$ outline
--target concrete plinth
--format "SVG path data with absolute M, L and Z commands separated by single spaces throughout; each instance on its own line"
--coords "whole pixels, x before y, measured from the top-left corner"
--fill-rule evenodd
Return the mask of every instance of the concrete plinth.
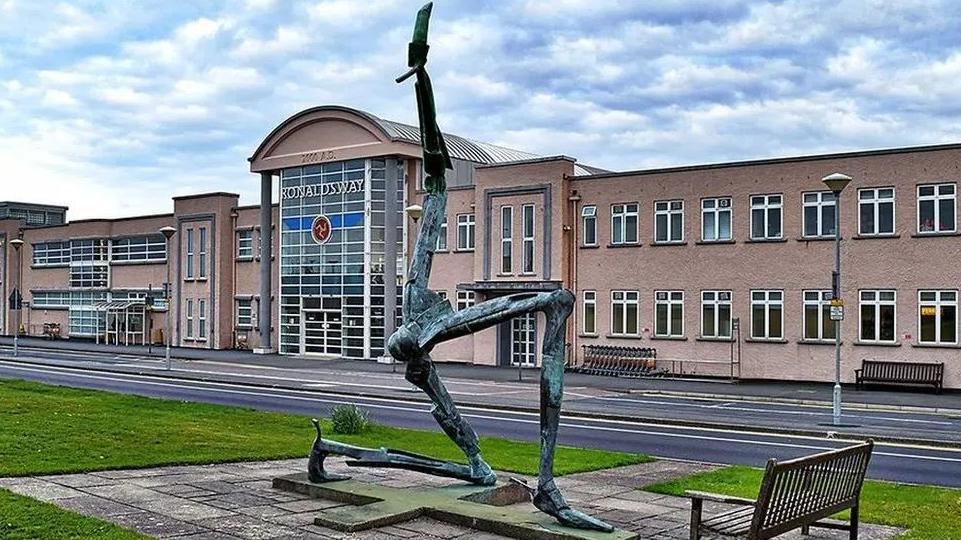
M 539 540 L 634 540 L 638 534 L 620 530 L 609 533 L 576 529 L 562 526 L 551 517 L 538 511 L 531 505 L 529 511 L 522 510 L 513 505 L 529 501 L 529 495 L 525 488 L 512 483 L 499 483 L 495 486 L 478 486 L 469 484 L 419 488 L 396 488 L 369 482 L 347 480 L 316 484 L 308 481 L 306 473 L 278 477 L 273 480 L 273 488 L 315 498 L 339 502 L 347 505 L 320 510 L 315 518 L 315 524 L 343 532 L 357 532 L 394 525 L 424 517 L 451 524 L 513 538 Z

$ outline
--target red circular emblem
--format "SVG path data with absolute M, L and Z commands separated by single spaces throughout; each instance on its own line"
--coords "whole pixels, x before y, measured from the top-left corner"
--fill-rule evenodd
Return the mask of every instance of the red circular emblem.
M 313 240 L 318 244 L 324 244 L 328 242 L 332 234 L 332 226 L 330 221 L 325 215 L 319 215 L 313 220 L 311 230 Z

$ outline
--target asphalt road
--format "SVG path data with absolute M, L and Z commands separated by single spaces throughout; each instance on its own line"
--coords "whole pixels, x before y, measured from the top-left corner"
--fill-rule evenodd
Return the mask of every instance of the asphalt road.
M 373 419 L 381 423 L 409 428 L 437 429 L 425 403 L 396 397 L 376 398 L 324 394 L 322 390 L 267 388 L 237 383 L 161 378 L 143 374 L 90 372 L 77 367 L 30 365 L 0 360 L 0 377 L 24 379 L 75 387 L 100 389 L 161 398 L 215 403 L 312 416 L 325 416 L 333 406 L 344 403 L 355 403 L 369 410 Z M 655 424 L 626 420 L 595 420 L 580 418 L 562 419 L 561 444 L 650 454 L 662 457 L 730 464 L 762 465 L 769 458 L 787 459 L 843 446 L 850 441 L 798 436 L 753 433 L 731 429 L 706 429 Z M 869 473 L 869 477 L 887 480 L 961 487 L 961 450 L 913 445 L 877 444 Z M 480 434 L 535 441 L 539 434 L 537 414 L 528 412 L 514 412 L 468 405 L 461 410 Z M 305 438 L 313 437 L 311 427 L 305 422 Z

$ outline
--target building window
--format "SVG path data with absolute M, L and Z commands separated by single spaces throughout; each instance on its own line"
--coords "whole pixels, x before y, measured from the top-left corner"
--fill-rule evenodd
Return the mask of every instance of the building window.
M 583 206 L 581 214 L 583 221 L 583 246 L 592 246 L 597 245 L 596 206 Z
M 185 336 L 188 340 L 193 338 L 193 307 L 194 307 L 192 298 L 186 301 L 185 320 Z
M 70 287 L 81 288 L 107 288 L 109 270 L 107 265 L 101 264 L 93 264 L 83 263 L 70 266 Z
M 830 319 L 830 302 L 832 295 L 831 291 L 807 290 L 803 293 L 803 308 L 804 312 L 803 323 L 803 335 L 805 340 L 814 341 L 833 341 L 835 337 L 835 322 Z
M 859 295 L 860 301 L 859 311 L 860 319 L 860 342 L 881 342 L 894 343 L 896 339 L 896 290 L 862 290 Z
M 194 275 L 194 237 L 192 227 L 185 230 L 186 242 L 186 246 L 185 271 L 186 279 L 193 279 Z
M 475 304 L 475 293 L 472 291 L 456 291 L 456 307 L 458 311 L 471 307 Z
M 459 214 L 457 218 L 458 237 L 457 250 L 473 250 L 475 245 L 475 218 L 474 214 Z
M 113 240 L 111 250 L 111 262 L 147 262 L 149 261 L 158 262 L 166 260 L 166 250 L 165 239 L 163 235 L 157 234 L 123 238 Z
M 701 337 L 712 339 L 731 339 L 731 291 L 702 291 L 701 315 Z
M 711 198 L 702 200 L 702 241 L 708 242 L 717 241 L 727 241 L 732 239 L 731 226 L 732 215 L 731 204 L 731 198 Z
M 639 335 L 638 320 L 639 296 L 638 291 L 612 291 L 611 296 L 611 333 L 614 335 Z
M 684 296 L 682 291 L 655 291 L 655 336 L 660 337 L 682 337 L 684 334 Z
M 501 274 L 508 274 L 512 273 L 513 225 L 513 207 L 504 205 L 501 209 Z
M 859 206 L 859 235 L 866 236 L 872 235 L 895 234 L 895 188 L 870 188 L 858 190 Z
M 253 230 L 248 229 L 237 231 L 237 259 L 253 259 L 254 255 L 254 251 Z
M 772 340 L 783 339 L 783 291 L 771 290 L 753 290 L 751 294 L 751 302 L 752 324 L 751 335 L 753 339 L 768 339 Z
M 439 227 L 439 231 L 435 247 L 435 251 L 448 251 L 448 223 L 447 216 L 443 215 Z
M 634 244 L 638 242 L 638 204 L 635 203 L 631 204 L 618 204 L 612 205 L 611 226 L 611 243 L 615 245 L 630 244 Z
M 434 291 L 441 299 L 446 301 L 448 297 L 447 292 L 442 290 L 438 290 L 440 291 Z
M 757 195 L 751 196 L 751 239 L 756 240 L 770 240 L 782 238 L 782 214 L 783 200 L 781 194 L 773 194 L 769 195 Z
M 584 291 L 583 296 L 583 333 L 586 334 L 592 335 L 596 334 L 596 291 Z
M 201 279 L 206 278 L 207 274 L 207 231 L 206 227 L 199 227 L 199 276 Z
M 919 342 L 923 344 L 953 345 L 958 343 L 957 332 L 957 324 L 958 292 L 954 291 L 922 290 L 919 294 Z
M 677 200 L 672 201 L 659 201 L 655 202 L 655 235 L 654 239 L 656 243 L 679 242 L 683 241 L 683 201 Z
M 833 193 L 829 192 L 803 193 L 803 237 L 833 237 L 835 233 L 835 213 L 836 201 Z
M 109 242 L 105 239 L 88 239 L 84 240 L 74 240 L 70 241 L 71 257 L 71 263 L 105 263 L 108 261 L 109 249 Z
M 198 302 L 198 339 L 206 339 L 207 335 L 206 322 L 206 301 L 201 298 Z
M 253 300 L 248 298 L 248 299 L 235 299 L 236 317 L 236 327 L 248 328 L 253 327 Z
M 69 264 L 71 259 L 71 255 L 70 242 L 63 241 L 37 243 L 32 245 L 33 251 L 33 266 L 53 266 L 57 265 L 61 266 Z
M 528 204 L 522 207 L 522 272 L 526 274 L 530 274 L 534 273 L 534 249 L 535 227 L 535 216 L 534 205 Z
M 66 308 L 70 305 L 71 295 L 70 291 L 34 291 L 32 294 L 31 308 Z
M 918 233 L 935 233 L 954 232 L 956 228 L 955 212 L 956 196 L 955 184 L 951 183 L 918 186 Z

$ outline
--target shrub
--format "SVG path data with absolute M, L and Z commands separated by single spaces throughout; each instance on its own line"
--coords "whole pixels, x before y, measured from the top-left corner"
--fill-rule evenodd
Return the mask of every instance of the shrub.
M 353 404 L 347 404 L 334 407 L 331 412 L 332 428 L 334 433 L 349 435 L 359 434 L 367 430 L 370 426 L 370 421 L 368 417 L 368 413 Z

